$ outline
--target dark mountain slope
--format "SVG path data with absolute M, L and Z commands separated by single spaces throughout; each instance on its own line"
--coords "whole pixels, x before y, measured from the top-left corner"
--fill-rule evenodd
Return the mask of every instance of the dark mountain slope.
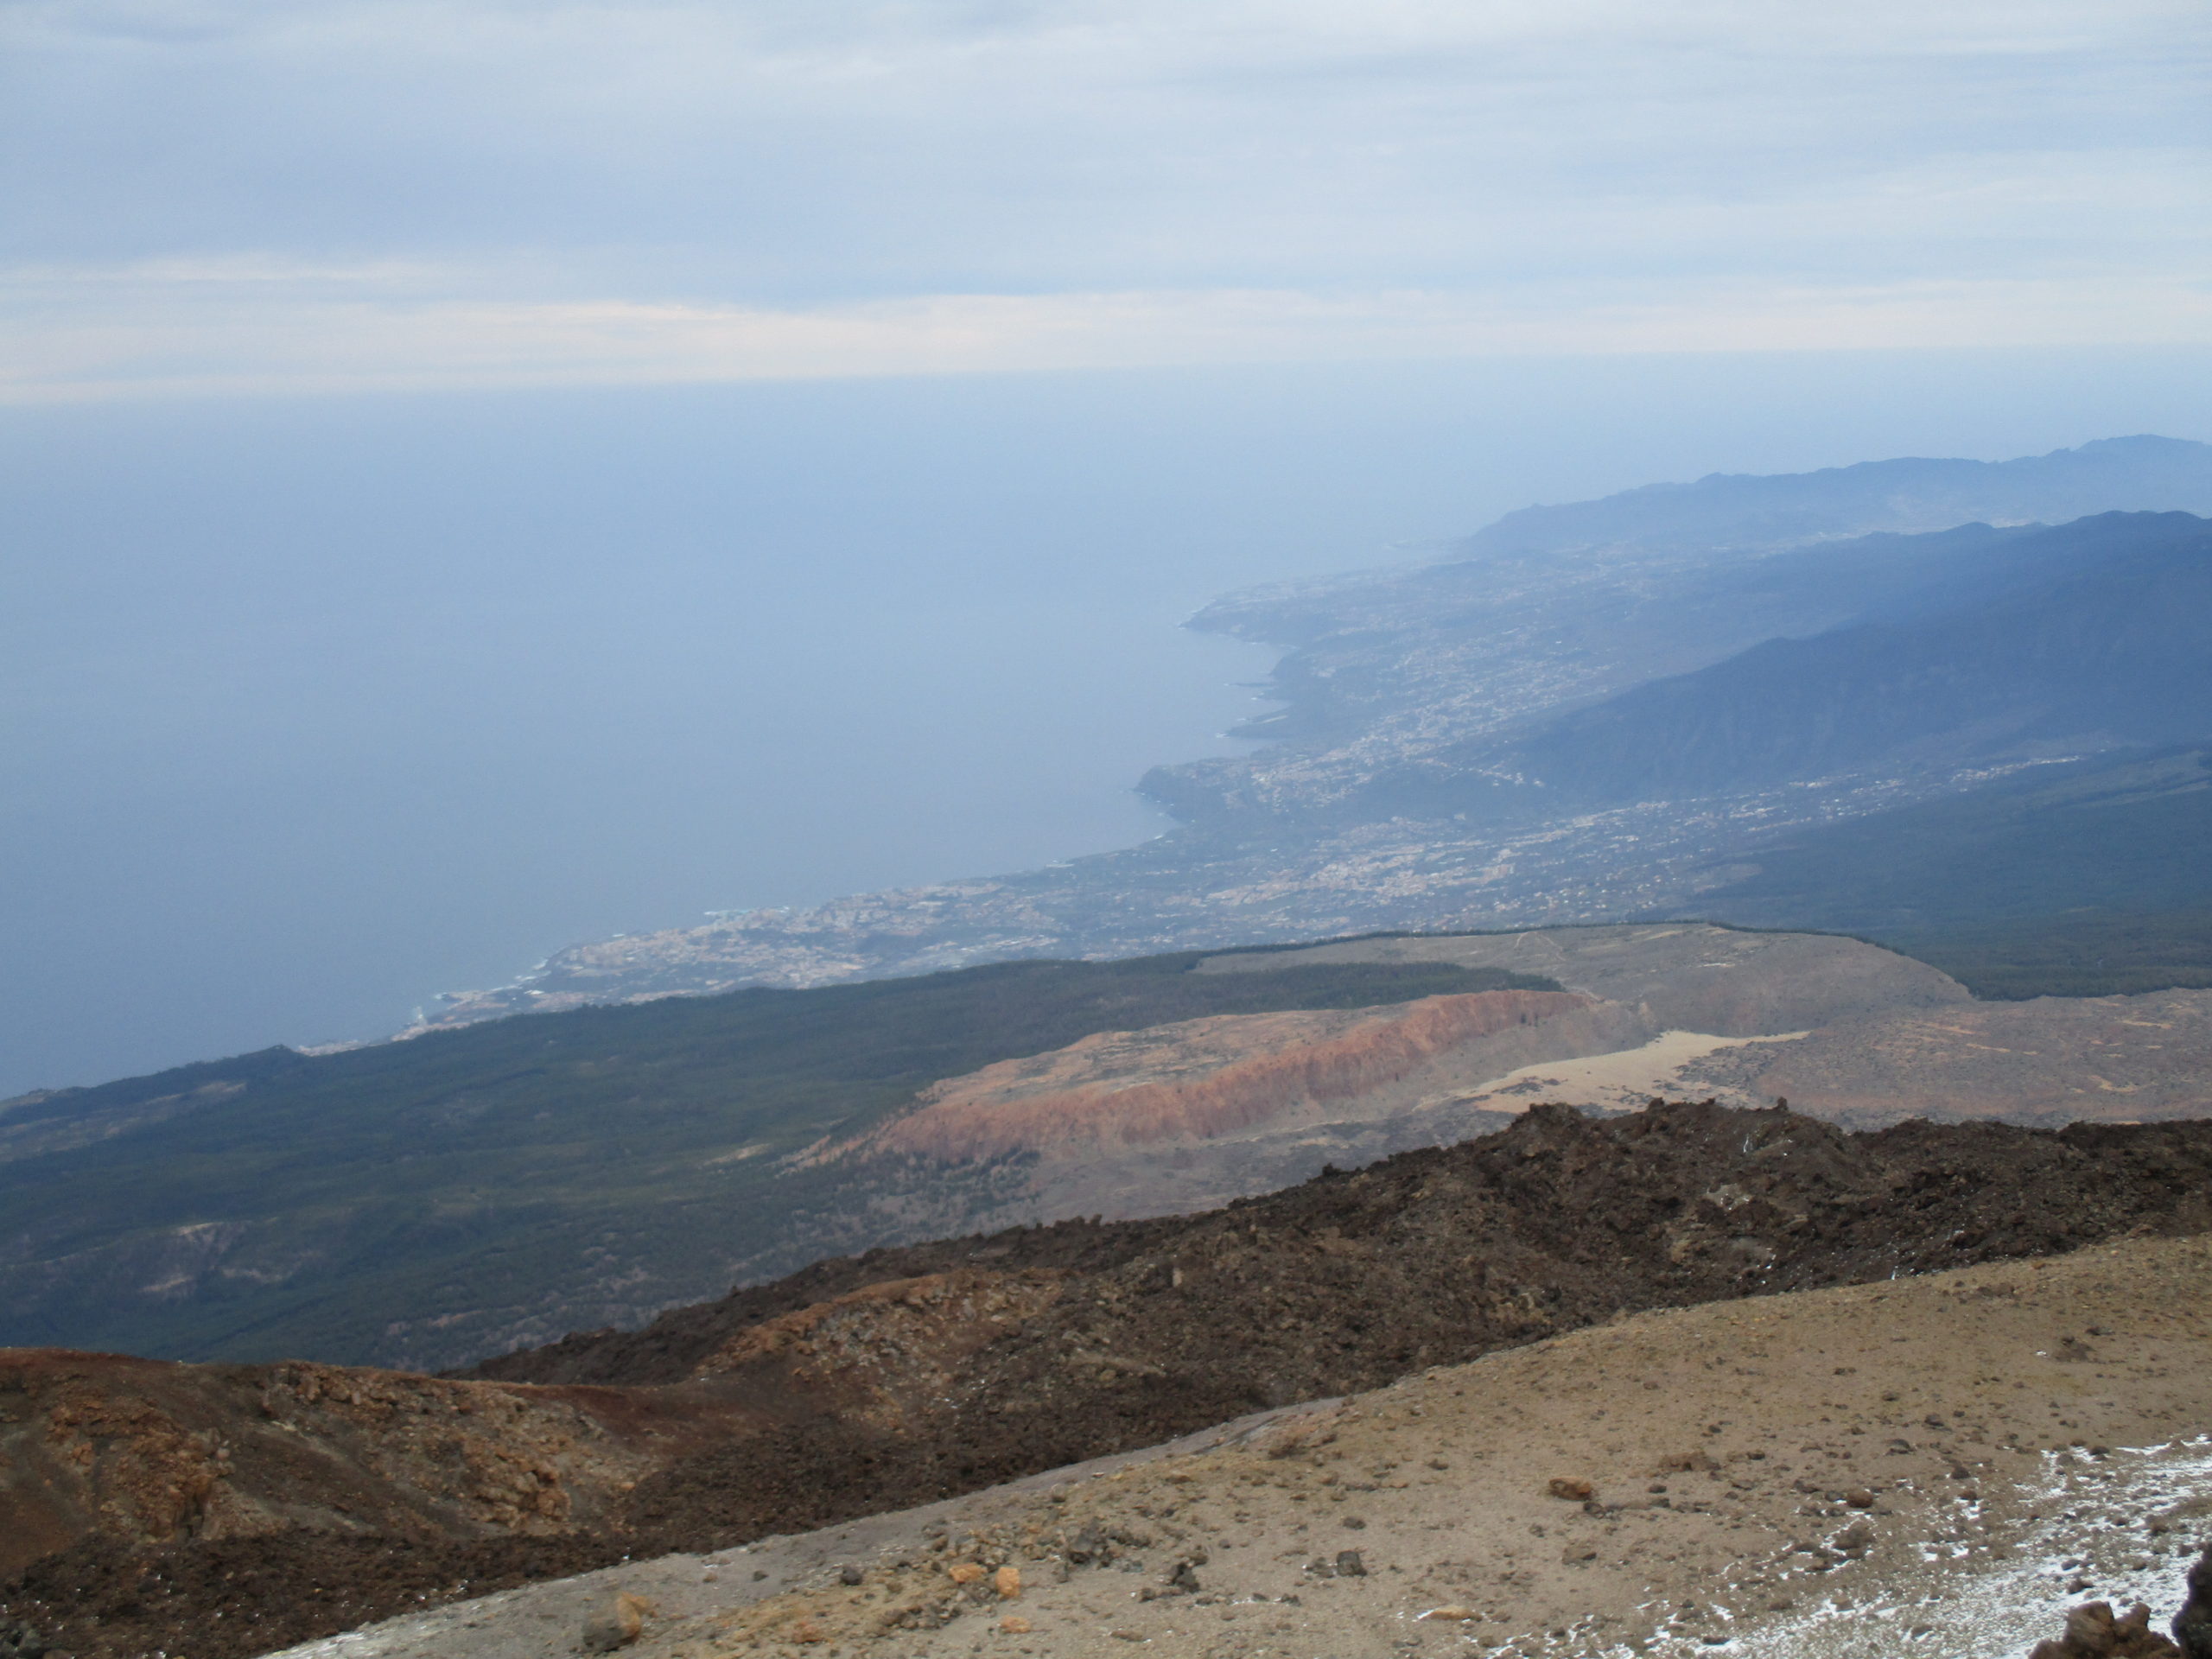
M 1735 879 L 1698 896 L 1697 913 L 1742 925 L 1820 928 L 1892 939 L 1905 933 L 2037 918 L 2072 911 L 2155 912 L 2212 909 L 2212 748 L 2193 747 L 2028 769 L 1963 795 L 1790 833 L 1734 860 Z
M 1840 629 L 1806 639 L 1774 639 L 1710 668 L 1646 685 L 1556 720 L 1538 734 L 1484 757 L 1488 768 L 1523 775 L 1559 801 L 1601 803 L 1704 795 L 1855 772 L 1904 772 L 2036 753 L 2174 742 L 2212 734 L 2212 523 L 2184 514 L 2111 514 L 2011 541 L 1990 580 L 1999 591 L 1962 602 L 1954 585 L 1934 612 Z
M 280 1050 L 0 1104 L 0 1341 L 107 1347 L 184 1357 L 303 1357 L 423 1366 L 454 1363 L 582 1324 L 620 1320 L 884 1237 L 839 1228 L 821 1177 L 786 1160 L 832 1130 L 857 1134 L 937 1079 L 1058 1047 L 1090 1033 L 1223 1014 L 1364 1007 L 1446 993 L 1551 984 L 1502 972 L 1368 964 L 1223 977 L 1188 973 L 1194 954 L 1102 963 L 1014 962 L 944 974 L 800 991 L 766 989 L 518 1018 L 399 1043 L 315 1057 Z M 938 1196 L 954 1227 L 968 1217 L 957 1179 Z
M 1949 926 L 1893 930 L 1885 942 L 1949 975 L 1985 1001 L 2018 1001 L 2040 997 L 2089 998 L 2123 996 L 2162 990 L 2212 988 L 2212 907 L 2170 912 L 2078 910 L 2054 914 Z

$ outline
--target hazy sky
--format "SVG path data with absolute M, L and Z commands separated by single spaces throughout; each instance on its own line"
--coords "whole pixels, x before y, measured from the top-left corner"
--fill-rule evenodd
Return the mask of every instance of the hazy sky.
M 524 385 L 1510 353 L 2192 342 L 2212 340 L 2206 104 L 2212 11 L 2195 0 L 983 0 L 553 3 L 512 0 L 10 0 L 0 100 L 9 397 L 31 401 L 173 391 Z

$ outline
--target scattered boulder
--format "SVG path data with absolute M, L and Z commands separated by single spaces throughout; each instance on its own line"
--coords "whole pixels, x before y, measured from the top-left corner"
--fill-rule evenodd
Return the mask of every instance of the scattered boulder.
M 962 1562 L 953 1565 L 949 1570 L 949 1575 L 954 1585 L 965 1586 L 978 1581 L 985 1576 L 986 1569 L 978 1562 Z
M 2073 1609 L 2068 1616 L 2063 1637 L 2041 1642 L 2032 1649 L 2029 1659 L 2181 1659 L 2183 1650 L 2150 1628 L 2151 1610 L 2139 1603 L 2125 1616 L 2115 1616 L 2109 1604 L 2097 1600 Z
M 849 1586 L 861 1585 L 864 1580 L 863 1571 L 857 1565 L 847 1564 L 841 1567 L 839 1573 L 840 1583 Z
M 1018 1599 L 1022 1592 L 1022 1580 L 1019 1568 L 1012 1565 L 1006 1565 L 998 1568 L 993 1579 L 994 1586 L 1001 1599 L 1009 1600 Z
M 1548 1490 L 1550 1496 L 1559 1499 L 1580 1502 L 1586 1501 L 1593 1497 L 1594 1489 L 1591 1482 L 1584 1478 L 1567 1477 L 1554 1477 L 1548 1482 Z
M 1179 1562 L 1167 1581 L 1170 1589 L 1179 1593 L 1197 1593 L 1202 1587 L 1191 1560 L 1184 1560 Z
M 642 1598 L 626 1592 L 617 1595 L 609 1607 L 586 1618 L 582 1630 L 582 1643 L 587 1652 L 609 1653 L 635 1642 L 642 1632 L 644 1618 L 652 1611 L 652 1605 Z
M 1001 1619 L 999 1628 L 1001 1632 L 1013 1635 L 1029 1634 L 1033 1629 L 1031 1622 L 1024 1617 L 1011 1615 Z
M 1341 1577 L 1357 1577 L 1367 1576 L 1368 1570 L 1364 1565 L 1362 1554 L 1359 1550 L 1347 1549 L 1338 1553 L 1335 1562 L 1336 1575 Z

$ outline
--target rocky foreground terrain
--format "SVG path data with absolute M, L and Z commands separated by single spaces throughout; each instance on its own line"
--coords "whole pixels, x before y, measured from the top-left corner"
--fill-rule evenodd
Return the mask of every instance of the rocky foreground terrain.
M 182 1366 L 46 1350 L 0 1353 L 0 1605 L 73 1654 L 230 1659 L 514 1583 L 674 1550 L 721 1551 L 1146 1446 L 1251 1414 L 1345 1395 L 1492 1355 L 1476 1393 L 1486 1411 L 1529 1414 L 1504 1440 L 1438 1445 L 1378 1477 L 1382 1452 L 1357 1438 L 1282 1503 L 1325 1503 L 1345 1481 L 1363 1484 L 1333 1521 L 1315 1508 L 1298 1545 L 1322 1559 L 1382 1542 L 1401 1491 L 1431 1493 L 1465 1519 L 1471 1498 L 1413 1470 L 1533 1457 L 1614 1503 L 1652 1499 L 1654 1457 L 1760 1449 L 1724 1438 L 1765 1405 L 1827 1389 L 1828 1423 L 1796 1429 L 1840 1455 L 1777 1457 L 1827 1497 L 1832 1465 L 1908 1472 L 1853 1434 L 1956 1410 L 1984 1444 L 2055 1427 L 2107 1439 L 2168 1404 L 2201 1433 L 2202 1357 L 2142 1345 L 2162 1325 L 2068 1329 L 2086 1357 L 2041 1344 L 2082 1388 L 2050 1392 L 2033 1346 L 1974 1360 L 1980 1396 L 1881 1402 L 1806 1367 L 1797 1337 L 1768 1350 L 1769 1378 L 1738 1382 L 1738 1361 L 1635 1363 L 1597 1391 L 1551 1377 L 1541 1343 L 1637 1313 L 2047 1255 L 2099 1241 L 2212 1232 L 2212 1122 L 2074 1126 L 2062 1131 L 1916 1123 L 1859 1135 L 1786 1111 L 1741 1112 L 1707 1103 L 1598 1120 L 1558 1106 L 1530 1109 L 1502 1135 L 1392 1160 L 1193 1217 L 1033 1228 L 835 1261 L 628 1332 L 586 1334 L 447 1379 L 313 1364 Z M 1385 1554 L 1363 1580 L 1308 1573 L 1304 1554 L 1225 1587 L 1358 1607 L 1385 1587 L 1512 1622 L 1591 1532 L 1619 1557 L 1623 1585 L 1669 1554 L 1692 1573 L 1714 1521 L 1680 1522 L 1673 1498 L 1605 1522 L 1540 1490 L 1505 1562 L 1486 1547 L 1435 1559 L 1427 1580 Z M 1146 1491 L 1098 1521 L 1097 1537 L 1151 1575 L 1082 1580 L 1124 1602 L 1171 1570 L 1170 1497 Z M 2203 1306 L 2201 1250 L 2158 1295 L 2179 1344 Z M 1236 1503 L 1209 1508 L 1202 1586 L 1220 1541 L 1262 1560 Z M 896 1630 L 901 1641 L 937 1618 L 938 1567 L 918 1560 L 894 1583 L 929 1605 Z M 1848 1558 L 1842 1514 L 1793 1522 L 1815 1549 Z M 1608 1438 L 1647 1419 L 1668 1450 Z M 1863 1369 L 1878 1344 L 1853 1337 L 1836 1363 Z M 1768 1302 L 1692 1316 L 1756 1322 Z M 1592 1607 L 1618 1621 L 1637 1611 L 1613 1595 Z M 1557 1412 L 1584 1394 L 1571 1443 Z M 1421 1381 L 1440 1412 L 1452 1385 Z M 1019 1531 L 985 1548 L 1020 1553 Z
M 2212 1529 L 2212 1245 L 2198 1240 L 2126 1242 L 2059 1257 L 1622 1317 L 1357 1395 L 1258 1414 L 1150 1453 L 1074 1467 L 966 1497 L 729 1549 L 623 1564 L 584 1577 L 460 1604 L 296 1649 L 297 1659 L 549 1659 L 629 1634 L 639 1659 L 835 1654 L 913 1659 L 1116 1659 L 1135 1652 L 1207 1659 L 1488 1653 L 1521 1659 L 1724 1653 L 1769 1659 L 1848 1659 L 1912 1653 L 1964 1659 L 2089 1659 L 2175 1653 L 2158 1639 L 2183 1605 L 2190 1570 Z

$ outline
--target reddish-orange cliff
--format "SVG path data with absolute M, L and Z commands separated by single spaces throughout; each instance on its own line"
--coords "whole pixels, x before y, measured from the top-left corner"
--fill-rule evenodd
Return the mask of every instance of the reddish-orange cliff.
M 1315 1108 L 1339 1105 L 1415 1077 L 1458 1052 L 1509 1033 L 1589 1017 L 1601 1006 L 1584 994 L 1516 990 L 1435 996 L 1405 1004 L 1344 1012 L 1216 1016 L 1138 1033 L 1102 1033 L 1045 1055 L 1005 1062 L 932 1086 L 918 1109 L 868 1137 L 863 1150 L 959 1161 L 1021 1151 L 1129 1147 L 1175 1139 L 1221 1137 Z M 1524 1062 L 1501 1057 L 1500 1071 Z

